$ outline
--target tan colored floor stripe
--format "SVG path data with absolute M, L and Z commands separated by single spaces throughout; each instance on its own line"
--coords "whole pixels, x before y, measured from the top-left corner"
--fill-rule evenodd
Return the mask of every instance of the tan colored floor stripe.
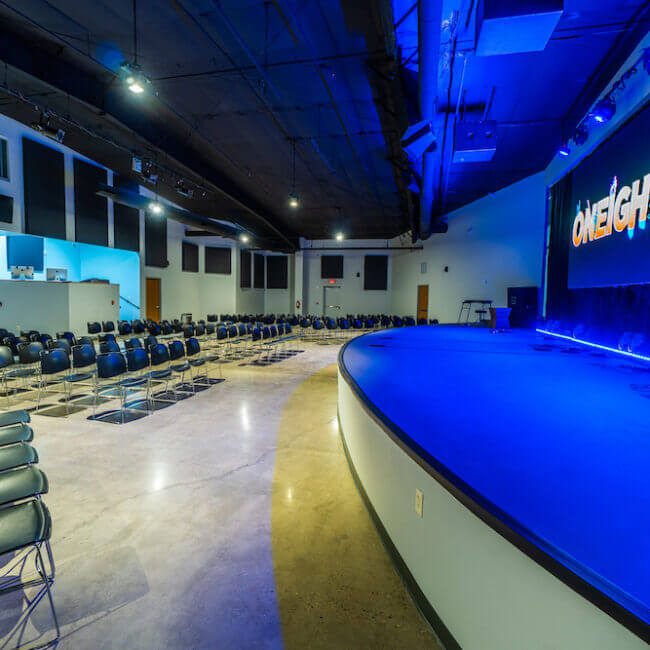
M 286 649 L 434 649 L 438 647 L 431 632 L 410 598 L 394 569 L 359 495 L 349 471 L 339 436 L 336 417 L 337 383 L 336 365 L 315 374 L 298 387 L 286 404 L 280 426 L 272 498 L 272 545 L 277 594 Z

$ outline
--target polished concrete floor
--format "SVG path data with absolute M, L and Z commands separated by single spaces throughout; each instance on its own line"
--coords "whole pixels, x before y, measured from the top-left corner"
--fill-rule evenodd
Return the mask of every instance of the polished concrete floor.
M 120 426 L 86 420 L 89 410 L 62 419 L 33 415 L 34 442 L 51 485 L 45 500 L 54 518 L 53 549 L 58 568 L 54 594 L 62 629 L 61 649 L 93 649 L 438 648 L 436 642 L 393 569 L 349 474 L 336 427 L 336 345 L 305 344 L 303 354 L 267 367 L 224 365 L 226 382 L 139 421 Z M 0 636 L 17 621 L 25 604 L 17 593 L 0 599 Z M 25 639 L 52 631 L 47 606 L 43 601 L 29 618 Z

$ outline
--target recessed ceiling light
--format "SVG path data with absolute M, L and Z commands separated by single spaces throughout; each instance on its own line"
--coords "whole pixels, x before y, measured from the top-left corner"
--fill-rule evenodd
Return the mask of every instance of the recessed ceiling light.
M 342 232 L 338 232 L 335 236 L 335 238 L 337 241 L 341 241 L 344 239 L 344 235 Z
M 249 237 L 247 234 L 243 233 L 240 236 L 240 241 L 243 243 L 248 243 L 249 241 Z
M 296 193 L 294 192 L 293 192 L 289 194 L 288 203 L 290 207 L 295 209 L 299 207 L 299 199 Z
M 160 215 L 163 214 L 164 210 L 162 205 L 157 201 L 152 201 L 149 205 L 149 209 L 152 213 L 156 215 Z

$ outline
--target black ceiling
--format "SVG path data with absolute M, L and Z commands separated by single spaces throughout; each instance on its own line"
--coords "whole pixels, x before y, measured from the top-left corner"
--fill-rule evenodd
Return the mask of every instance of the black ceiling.
M 406 159 L 399 146 L 400 135 L 408 123 L 406 108 L 417 96 L 417 73 L 409 69 L 417 58 L 399 47 L 393 36 L 398 0 L 137 0 L 138 63 L 153 82 L 145 95 L 131 96 L 118 76 L 121 62 L 134 59 L 132 0 L 0 0 L 0 60 L 7 62 L 0 85 L 0 111 L 30 124 L 34 119 L 36 106 L 50 109 L 66 131 L 66 144 L 127 176 L 133 153 L 153 160 L 161 173 L 159 192 L 196 213 L 239 223 L 268 248 L 291 249 L 298 237 L 325 238 L 342 229 L 348 237 L 387 238 L 410 229 L 417 197 L 406 191 Z M 439 138 L 447 110 L 453 119 L 460 89 L 460 65 L 466 65 L 462 96 L 466 115 L 482 115 L 492 94 L 489 116 L 500 124 L 497 154 L 491 163 L 451 165 L 443 149 L 439 211 L 447 211 L 544 168 L 552 158 L 570 121 L 577 120 L 624 58 L 647 18 L 638 13 L 648 2 L 625 0 L 613 3 L 584 0 L 566 0 L 564 15 L 545 52 L 479 58 L 473 54 L 473 1 L 444 0 L 442 18 L 456 14 L 461 26 L 453 52 L 443 30 L 436 130 Z M 296 148 L 296 189 L 302 204 L 296 211 L 286 201 L 291 188 L 293 141 Z M 172 187 L 181 176 L 198 188 L 192 200 L 177 195 Z

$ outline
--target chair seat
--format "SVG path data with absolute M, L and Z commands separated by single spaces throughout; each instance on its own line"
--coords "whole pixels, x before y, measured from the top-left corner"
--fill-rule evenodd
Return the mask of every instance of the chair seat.
M 179 364 L 175 364 L 171 366 L 172 371 L 178 373 L 184 372 L 189 370 L 190 366 L 188 362 L 186 361 L 184 362 Z
M 119 385 L 125 387 L 133 387 L 142 385 L 147 383 L 149 377 L 145 376 L 134 377 L 128 378 L 119 382 Z
M 0 472 L 0 505 L 3 505 L 38 495 L 47 493 L 49 488 L 48 481 L 44 473 L 34 466 L 30 466 L 17 469 L 9 470 L 4 472 Z
M 189 364 L 193 367 L 198 367 L 204 365 L 206 362 L 206 358 L 200 357 L 201 358 L 190 359 L 188 360 Z
M 63 378 L 66 382 L 74 383 L 82 381 L 86 381 L 93 378 L 93 373 L 87 372 L 89 373 L 75 373 L 68 375 Z
M 171 376 L 172 372 L 170 368 L 167 368 L 159 370 L 153 370 L 145 375 L 151 379 L 158 380 L 165 379 Z
M 38 368 L 18 368 L 7 373 L 6 376 L 8 379 L 15 378 L 23 378 L 35 376 L 38 372 Z
M 51 517 L 45 505 L 41 501 L 33 500 L 0 511 L 0 555 L 18 550 L 32 544 L 48 540 L 51 533 Z

